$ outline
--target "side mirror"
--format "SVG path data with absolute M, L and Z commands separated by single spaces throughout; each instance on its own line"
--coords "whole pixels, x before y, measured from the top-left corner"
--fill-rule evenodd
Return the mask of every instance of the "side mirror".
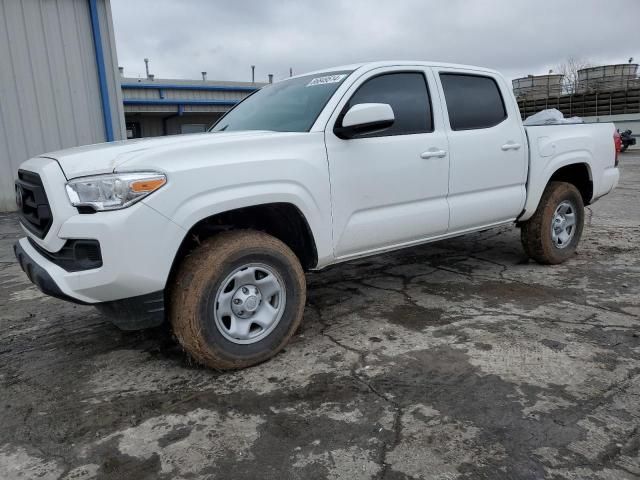
M 390 127 L 394 123 L 395 119 L 394 112 L 389 104 L 373 103 L 356 104 L 349 109 L 342 119 L 342 125 L 334 127 L 334 132 L 337 137 L 344 139 L 349 139 L 361 134 L 383 130 Z

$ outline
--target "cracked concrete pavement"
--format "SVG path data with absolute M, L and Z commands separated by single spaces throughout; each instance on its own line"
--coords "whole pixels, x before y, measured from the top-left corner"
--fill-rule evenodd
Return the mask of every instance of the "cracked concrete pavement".
M 285 351 L 270 362 L 240 372 L 218 373 L 194 366 L 163 329 L 131 333 L 120 332 L 95 310 L 48 298 L 31 286 L 13 259 L 11 244 L 21 235 L 14 215 L 0 216 L 0 479 L 154 479 L 158 478 L 363 479 L 640 479 L 640 153 L 621 156 L 623 176 L 619 189 L 590 207 L 588 222 L 578 254 L 563 266 L 540 266 L 524 258 L 516 228 L 506 227 L 341 265 L 308 276 L 309 299 L 302 328 Z

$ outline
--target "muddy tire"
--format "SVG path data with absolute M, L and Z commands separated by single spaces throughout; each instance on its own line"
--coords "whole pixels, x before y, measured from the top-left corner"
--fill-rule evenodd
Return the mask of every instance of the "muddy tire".
M 265 233 L 249 230 L 239 230 L 221 233 L 205 241 L 182 261 L 170 292 L 169 317 L 174 332 L 182 346 L 198 363 L 219 370 L 238 369 L 258 364 L 272 357 L 282 350 L 301 323 L 306 297 L 306 282 L 304 272 L 296 255 L 281 241 Z
M 558 264 L 564 262 L 574 254 L 582 234 L 584 223 L 584 204 L 581 194 L 574 185 L 566 182 L 553 181 L 548 184 L 541 198 L 537 209 L 533 216 L 521 225 L 521 241 L 527 255 L 539 263 L 544 264 Z

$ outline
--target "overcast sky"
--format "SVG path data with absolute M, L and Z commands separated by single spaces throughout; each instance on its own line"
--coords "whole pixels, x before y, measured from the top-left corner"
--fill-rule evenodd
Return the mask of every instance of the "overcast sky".
M 143 59 L 148 56 L 152 73 L 158 78 L 200 78 L 200 71 L 208 71 L 208 79 L 250 81 L 250 65 L 256 64 L 256 81 L 265 81 L 269 72 L 277 79 L 287 77 L 290 66 L 296 74 L 327 67 L 372 60 L 428 60 L 480 65 L 498 69 L 510 78 L 531 74 L 544 74 L 570 56 L 587 59 L 594 63 L 626 63 L 630 56 L 640 62 L 640 0 L 296 0 L 111 0 L 119 64 L 124 67 L 126 76 L 145 76 Z

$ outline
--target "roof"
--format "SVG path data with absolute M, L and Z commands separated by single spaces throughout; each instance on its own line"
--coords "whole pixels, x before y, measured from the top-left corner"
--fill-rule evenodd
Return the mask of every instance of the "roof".
M 499 73 L 496 71 L 488 68 L 476 66 L 433 61 L 425 61 L 391 60 L 386 61 L 365 62 L 326 68 L 301 74 L 295 77 L 338 71 L 351 71 L 360 70 L 367 71 L 377 68 L 397 66 L 414 66 L 435 67 L 454 68 L 479 71 L 489 73 Z

